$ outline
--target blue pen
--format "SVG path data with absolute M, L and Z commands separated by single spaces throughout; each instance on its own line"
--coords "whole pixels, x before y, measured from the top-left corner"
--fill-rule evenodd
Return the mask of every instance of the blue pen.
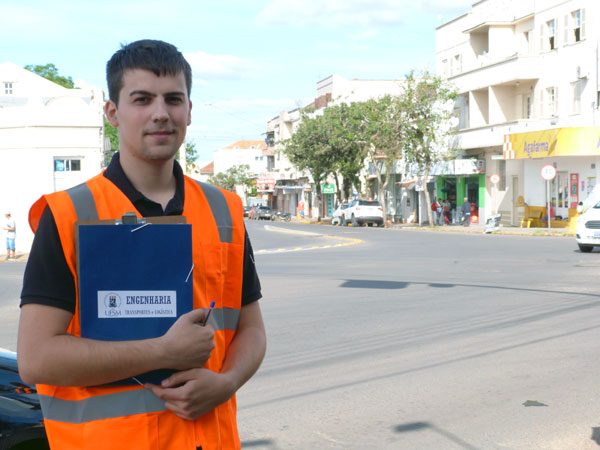
M 212 301 L 210 305 L 210 307 L 202 324 L 202 326 L 205 326 L 207 323 L 211 313 L 214 308 L 215 304 L 215 301 Z

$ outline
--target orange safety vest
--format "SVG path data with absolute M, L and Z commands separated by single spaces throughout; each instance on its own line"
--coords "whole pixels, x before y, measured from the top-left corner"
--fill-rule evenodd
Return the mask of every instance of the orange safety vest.
M 235 396 L 195 421 L 183 420 L 165 408 L 163 401 L 141 386 L 79 387 L 66 387 L 37 385 L 51 448 L 61 450 L 79 449 L 92 450 L 195 450 L 198 446 L 204 450 L 241 448 L 236 421 L 236 403 Z M 185 177 L 185 197 L 183 214 L 192 225 L 194 308 L 208 308 L 211 301 L 216 301 L 210 320 L 215 323 L 215 347 L 205 367 L 216 372 L 220 372 L 231 341 L 235 334 L 240 313 L 243 271 L 244 231 L 242 203 L 237 195 Z M 34 233 L 47 204 L 53 213 L 67 263 L 73 275 L 78 293 L 74 231 L 76 221 L 116 219 L 131 211 L 139 215 L 132 203 L 110 180 L 100 174 L 84 183 L 70 189 L 43 196 L 30 208 L 29 221 Z M 77 294 L 76 309 L 67 332 L 80 337 L 79 298 Z

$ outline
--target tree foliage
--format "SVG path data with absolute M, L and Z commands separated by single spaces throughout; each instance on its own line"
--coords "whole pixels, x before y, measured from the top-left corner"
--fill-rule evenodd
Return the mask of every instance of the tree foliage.
M 303 112 L 301 121 L 296 131 L 289 140 L 284 141 L 284 151 L 291 163 L 301 170 L 307 170 L 311 175 L 314 182 L 317 195 L 317 200 L 315 206 L 319 212 L 319 200 L 321 193 L 321 184 L 335 168 L 335 152 L 332 151 L 332 129 L 326 118 L 322 116 L 311 116 L 308 112 Z
M 343 177 L 344 193 L 338 192 L 338 200 L 349 197 L 352 184 L 359 188 L 359 175 L 366 157 L 378 179 L 380 190 L 380 199 L 385 217 L 387 217 L 387 188 L 398 161 L 404 160 L 414 176 L 419 176 L 426 180 L 434 165 L 449 155 L 445 139 L 450 132 L 451 104 L 457 94 L 438 77 L 433 76 L 426 72 L 416 76 L 412 71 L 401 83 L 400 93 L 362 102 L 342 103 L 325 108 L 320 115 L 304 112 L 297 130 L 284 144 L 284 151 L 292 163 L 300 170 L 308 170 L 312 176 L 320 197 L 320 184 L 331 174 L 335 177 L 337 186 L 340 186 L 339 176 Z M 426 190 L 427 204 L 431 203 Z
M 209 177 L 207 182 L 213 185 L 218 186 L 230 191 L 235 191 L 235 185 L 241 185 L 245 187 L 245 189 L 250 189 L 252 185 L 253 181 L 249 174 L 250 166 L 246 164 L 236 165 L 231 167 L 224 172 L 220 172 Z
M 413 175 L 420 176 L 424 187 L 434 165 L 453 156 L 452 152 L 449 148 L 448 136 L 452 133 L 451 129 L 452 121 L 451 106 L 457 96 L 457 92 L 439 77 L 430 74 L 426 72 L 415 77 L 413 72 L 406 77 L 406 84 L 400 100 L 407 106 L 405 110 L 405 128 L 403 158 Z M 425 188 L 426 205 L 431 205 L 429 191 Z M 429 217 L 429 223 L 433 224 L 431 208 L 427 208 Z
M 71 77 L 67 75 L 67 77 L 59 75 L 58 69 L 53 63 L 49 63 L 45 65 L 26 65 L 24 68 L 57 84 L 66 88 L 71 89 L 75 87 L 74 83 Z
M 105 165 L 107 166 L 115 153 L 119 150 L 119 144 L 118 129 L 110 124 L 106 118 L 104 118 L 104 130 L 105 138 L 108 138 L 110 143 L 110 149 L 105 150 Z
M 198 153 L 196 149 L 196 145 L 194 141 L 186 142 L 185 147 L 186 169 L 186 172 L 189 173 L 192 171 L 198 158 Z

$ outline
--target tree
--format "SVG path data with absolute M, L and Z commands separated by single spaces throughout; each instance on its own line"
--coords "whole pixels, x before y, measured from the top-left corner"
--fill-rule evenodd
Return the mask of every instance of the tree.
M 107 166 L 115 153 L 119 150 L 119 144 L 118 129 L 110 124 L 105 116 L 104 121 L 104 130 L 105 138 L 108 138 L 110 143 L 110 149 L 105 151 L 105 165 Z
M 196 149 L 196 145 L 194 141 L 190 141 L 185 143 L 185 156 L 186 172 L 189 173 L 192 171 L 198 158 L 198 153 Z
M 312 177 L 315 185 L 316 193 L 316 205 L 319 221 L 320 219 L 320 208 L 321 182 L 326 180 L 327 176 L 335 169 L 335 156 L 331 149 L 331 128 L 322 116 L 317 116 L 311 117 L 308 112 L 303 112 L 298 128 L 291 138 L 284 141 L 284 152 L 292 163 L 300 170 L 308 170 Z
M 213 185 L 218 186 L 230 191 L 235 191 L 235 185 L 242 185 L 246 189 L 250 188 L 253 181 L 249 174 L 250 166 L 246 164 L 241 165 L 236 165 L 231 167 L 224 172 L 220 172 L 209 177 L 207 182 Z
M 436 164 L 452 156 L 448 149 L 448 138 L 451 134 L 452 116 L 452 105 L 457 96 L 457 92 L 439 77 L 423 72 L 417 79 L 412 72 L 407 77 L 403 92 L 398 101 L 405 106 L 404 113 L 405 130 L 403 150 L 403 156 L 406 163 L 416 175 L 420 177 L 425 189 L 426 203 L 429 207 L 431 203 L 429 192 L 426 188 L 426 183 L 432 168 Z M 433 224 L 431 208 L 427 207 L 429 223 Z
M 363 165 L 365 155 L 356 139 L 356 126 L 357 116 L 354 112 L 351 106 L 345 103 L 340 104 L 328 107 L 324 110 L 323 118 L 326 122 L 326 126 L 331 127 L 330 141 L 329 145 L 330 149 L 333 153 L 334 167 L 333 175 L 336 181 L 338 200 L 341 203 L 350 197 L 352 185 L 359 191 L 360 187 L 359 175 Z M 339 187 L 341 186 L 340 179 L 340 175 L 343 180 L 343 192 Z
M 401 111 L 399 111 L 394 97 L 387 95 L 379 99 L 371 99 L 364 102 L 351 104 L 355 121 L 356 142 L 361 145 L 376 174 L 379 184 L 380 198 L 385 226 L 387 218 L 387 188 L 396 162 L 401 159 L 403 142 L 403 124 Z
M 66 88 L 71 89 L 75 87 L 73 80 L 70 76 L 66 77 L 59 75 L 58 70 L 54 64 L 50 63 L 44 65 L 26 65 L 24 68 L 57 84 Z

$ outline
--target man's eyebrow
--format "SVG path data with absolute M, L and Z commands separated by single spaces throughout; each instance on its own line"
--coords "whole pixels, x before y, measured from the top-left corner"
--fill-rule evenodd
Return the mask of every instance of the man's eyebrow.
M 142 95 L 156 97 L 156 94 L 143 90 L 133 90 L 135 91 L 131 91 L 129 94 L 130 97 L 136 95 Z
M 134 90 L 129 93 L 129 97 L 136 95 L 141 95 L 153 97 L 157 97 L 157 94 L 152 93 L 148 91 L 142 90 Z M 178 96 L 185 97 L 186 93 L 182 91 L 171 91 L 173 92 L 168 92 L 161 95 L 166 96 L 172 97 L 170 96 Z

